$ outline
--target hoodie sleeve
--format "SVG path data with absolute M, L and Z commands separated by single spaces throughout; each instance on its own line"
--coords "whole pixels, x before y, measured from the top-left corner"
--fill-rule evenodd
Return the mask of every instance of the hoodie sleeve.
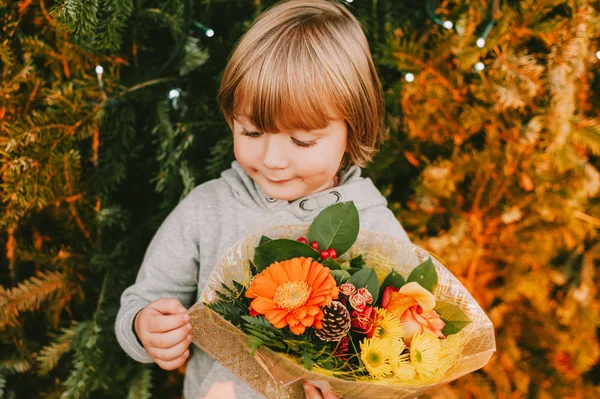
M 141 266 L 134 284 L 126 289 L 122 294 L 120 306 L 115 325 L 115 332 L 119 343 L 125 352 L 136 361 L 150 364 L 152 360 L 138 339 L 133 327 L 133 322 L 136 314 L 148 304 L 160 298 L 174 298 L 180 301 L 184 307 L 188 308 L 192 305 L 196 295 L 197 287 L 197 278 L 199 270 L 199 255 L 197 219 L 197 207 L 193 191 L 169 214 L 156 233 L 148 247 Z

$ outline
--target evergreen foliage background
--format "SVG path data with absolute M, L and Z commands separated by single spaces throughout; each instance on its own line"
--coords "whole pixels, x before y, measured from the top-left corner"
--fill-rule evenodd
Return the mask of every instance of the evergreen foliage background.
M 257 0 L 0 0 L 0 174 L 0 245 L 4 249 L 0 265 L 0 398 L 113 398 L 180 397 L 184 367 L 172 373 L 131 361 L 119 347 L 112 331 L 121 293 L 134 280 L 147 244 L 167 213 L 196 185 L 216 177 L 232 160 L 231 134 L 216 105 L 216 93 L 229 51 L 257 14 L 275 1 Z M 429 398 L 600 398 L 600 302 L 598 273 L 600 254 L 600 58 L 600 7 L 597 2 L 568 0 L 446 1 L 357 0 L 347 5 L 364 24 L 387 96 L 389 140 L 367 172 L 382 190 L 413 241 L 439 255 L 488 312 L 497 330 L 498 353 L 487 367 L 430 393 Z M 488 30 L 483 49 L 474 44 Z M 454 22 L 451 30 L 439 25 L 446 20 Z M 173 89 L 180 95 L 170 100 Z

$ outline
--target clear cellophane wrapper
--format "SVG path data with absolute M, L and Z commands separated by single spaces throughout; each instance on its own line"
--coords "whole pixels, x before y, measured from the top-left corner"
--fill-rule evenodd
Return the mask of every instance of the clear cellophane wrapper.
M 362 377 L 355 381 L 336 377 L 327 370 L 306 370 L 300 360 L 265 348 L 257 349 L 252 357 L 247 342 L 247 335 L 203 304 L 217 301 L 216 291 L 220 291 L 222 283 L 232 288 L 232 280 L 249 287 L 252 277 L 248 263 L 254 256 L 254 249 L 259 243 L 261 237 L 296 239 L 307 235 L 309 224 L 298 225 L 270 227 L 248 236 L 234 245 L 220 260 L 213 271 L 198 302 L 189 310 L 193 327 L 193 342 L 205 352 L 225 366 L 257 391 L 268 398 L 305 398 L 302 381 L 307 380 L 322 388 L 329 389 L 342 398 L 370 399 L 401 398 L 414 398 L 436 387 L 447 383 L 484 366 L 496 350 L 493 325 L 469 292 L 436 258 L 414 244 L 380 233 L 361 231 L 351 249 L 337 260 L 342 261 L 361 254 L 369 266 L 374 265 L 378 275 L 386 275 L 391 270 L 377 270 L 390 265 L 406 279 L 412 269 L 429 257 L 433 260 L 438 276 L 438 284 L 434 293 L 436 299 L 458 305 L 472 322 L 459 332 L 441 341 L 447 346 L 444 358 L 439 361 L 445 365 L 434 377 L 401 382 L 388 380 L 378 381 Z

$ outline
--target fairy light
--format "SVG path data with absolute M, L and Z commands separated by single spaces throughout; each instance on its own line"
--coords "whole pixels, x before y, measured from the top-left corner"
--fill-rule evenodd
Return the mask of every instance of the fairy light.
M 353 3 L 353 0 L 344 0 L 348 3 Z
M 177 89 L 173 89 L 169 92 L 168 96 L 170 100 L 174 100 L 180 97 L 180 91 Z
M 494 25 L 495 21 L 494 19 L 491 19 L 486 25 L 483 31 L 478 39 L 477 39 L 476 43 L 477 47 L 482 48 L 485 46 L 486 40 L 491 30 Z
M 192 23 L 197 27 L 203 30 L 206 36 L 209 37 L 209 38 L 214 36 L 215 35 L 215 31 L 214 30 L 207 27 L 199 22 L 195 21 Z
M 181 94 L 180 89 L 176 88 L 178 89 L 171 89 L 168 94 L 168 97 L 171 102 L 172 107 L 176 110 L 178 109 L 179 105 L 179 99 Z
M 437 24 L 443 26 L 444 28 L 449 30 L 453 28 L 454 25 L 452 21 L 446 20 L 442 20 L 435 12 L 436 8 L 434 4 L 433 0 L 427 0 L 426 3 L 426 11 L 430 19 Z
M 104 70 L 102 66 L 100 65 L 98 65 L 95 67 L 95 71 L 97 75 L 98 83 L 100 90 L 103 91 L 104 89 L 103 74 Z
M 484 70 L 485 68 L 485 64 L 484 66 L 483 62 L 477 62 L 475 66 L 475 69 L 480 72 Z
M 600 59 L 600 51 L 597 51 L 596 54 L 595 54 L 598 59 Z
M 411 73 L 407 73 L 405 76 L 406 81 L 409 82 L 413 82 L 415 78 L 415 76 Z

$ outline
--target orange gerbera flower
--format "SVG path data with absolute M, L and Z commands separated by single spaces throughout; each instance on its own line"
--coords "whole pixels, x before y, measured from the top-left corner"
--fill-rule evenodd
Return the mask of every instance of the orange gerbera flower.
M 319 329 L 323 327 L 321 321 L 324 316 L 321 306 L 325 306 L 338 297 L 338 290 L 335 279 L 330 275 L 330 270 L 311 258 L 300 257 L 280 262 L 275 262 L 255 276 L 245 295 L 249 298 L 255 298 L 248 307 L 251 313 L 263 314 L 273 326 L 280 329 L 288 326 L 295 335 L 300 335 L 304 333 L 306 327 L 312 327 Z

